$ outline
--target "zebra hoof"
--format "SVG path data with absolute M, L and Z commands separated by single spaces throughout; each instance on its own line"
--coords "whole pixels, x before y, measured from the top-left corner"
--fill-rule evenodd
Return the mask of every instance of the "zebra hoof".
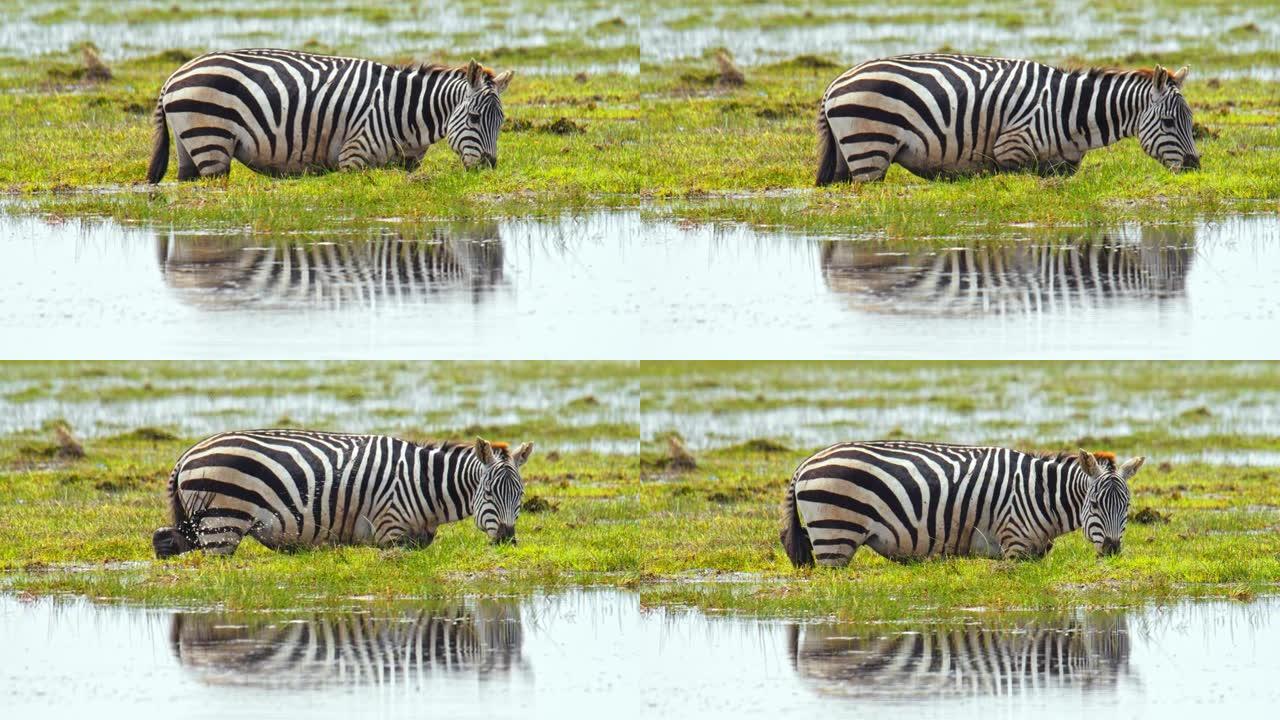
M 157 558 L 164 559 L 184 553 L 192 549 L 191 543 L 177 530 L 171 527 L 156 529 L 152 539 L 153 547 Z

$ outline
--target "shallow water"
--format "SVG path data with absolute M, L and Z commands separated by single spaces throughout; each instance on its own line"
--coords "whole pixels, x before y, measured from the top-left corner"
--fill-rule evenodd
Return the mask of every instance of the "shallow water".
M 906 53 L 943 51 L 1030 58 L 1079 66 L 1090 59 L 1158 55 L 1166 65 L 1191 64 L 1195 73 L 1242 75 L 1274 80 L 1280 68 L 1267 64 L 1239 67 L 1206 65 L 1198 50 L 1219 45 L 1228 37 L 1233 54 L 1267 53 L 1280 47 L 1280 14 L 1275 7 L 1233 8 L 1231 12 L 1179 3 L 1147 4 L 1139 11 L 1097 3 L 1089 8 L 1074 0 L 1050 0 L 1029 11 L 1027 3 L 918 3 L 907 0 L 867 12 L 865 8 L 836 3 L 824 8 L 805 4 L 760 2 L 744 5 L 686 7 L 677 4 L 656 12 L 656 21 L 644 23 L 640 32 L 642 62 L 665 63 L 703 57 L 718 48 L 726 48 L 738 63 L 747 66 L 792 58 L 802 53 L 826 57 L 845 67 L 815 71 L 833 78 L 846 68 L 872 58 Z
M 911 712 L 936 717 L 1079 715 L 1093 709 L 1124 716 L 1184 711 L 1194 705 L 1259 712 L 1275 706 L 1280 694 L 1272 676 L 1280 660 L 1280 601 L 1185 603 L 1165 608 L 1071 612 L 1049 615 L 975 613 L 965 622 L 916 624 L 903 629 L 876 624 L 806 623 L 711 616 L 692 610 L 642 607 L 638 595 L 599 589 L 532 598 L 426 601 L 394 611 L 253 613 L 187 612 L 97 605 L 81 600 L 21 600 L 0 596 L 0 631 L 7 649 L 0 657 L 0 695 L 15 717 L 40 712 L 53 695 L 65 710 L 92 710 L 94 716 L 259 717 L 349 717 L 352 713 L 443 717 L 580 716 L 597 713 L 655 716 L 775 717 L 823 712 L 886 712 L 911 702 Z
M 132 366 L 9 364 L 0 366 L 0 434 L 38 430 L 51 422 L 66 421 L 79 437 L 89 439 L 151 426 L 182 436 L 202 436 L 235 427 L 297 426 L 395 434 L 405 431 L 426 432 L 438 436 L 476 426 L 499 426 L 551 422 L 566 428 L 609 425 L 623 430 L 587 433 L 568 440 L 551 436 L 540 438 L 540 450 L 587 450 L 606 453 L 635 453 L 635 432 L 624 429 L 639 426 L 635 379 L 627 377 L 624 366 L 609 365 L 603 373 L 590 364 L 582 364 L 580 374 L 522 368 L 516 377 L 506 364 L 403 363 L 255 363 L 193 362 L 178 366 L 154 363 Z
M 165 2 L 152 3 L 151 13 L 143 13 L 139 3 L 123 4 L 98 0 L 74 3 L 38 1 L 0 11 L 0 56 L 22 57 L 73 50 L 82 42 L 93 42 L 108 62 L 178 48 L 194 52 L 240 47 L 331 48 L 334 52 L 384 58 L 399 57 L 423 59 L 440 56 L 458 57 L 503 48 L 537 49 L 568 38 L 586 48 L 636 47 L 638 35 L 632 27 L 609 24 L 621 12 L 615 7 L 589 2 L 567 4 L 517 0 L 499 5 L 480 2 L 380 3 L 377 9 L 344 4 L 318 10 L 317 4 L 292 0 L 227 0 L 214 9 L 182 7 Z M 639 54 L 612 62 L 590 63 L 552 59 L 519 62 L 519 72 L 638 72 Z M 126 19 L 120 15 L 134 10 Z
M 1108 231 L 1023 231 L 1007 240 L 956 241 L 939 250 L 875 240 L 843 240 L 723 225 L 644 219 L 639 210 L 616 210 L 544 220 L 510 220 L 454 225 L 393 224 L 366 232 L 272 236 L 247 233 L 206 233 L 126 227 L 107 221 L 73 220 L 52 224 L 31 218 L 0 216 L 0 326 L 12 356 L 226 358 L 698 358 L 1263 358 L 1276 356 L 1280 342 L 1271 329 L 1280 315 L 1280 224 L 1275 216 L 1249 216 L 1183 227 L 1122 226 Z
M 822 447 L 839 440 L 904 437 L 961 443 L 1035 447 L 1076 442 L 1086 447 L 1106 446 L 1132 436 L 1167 438 L 1184 452 L 1152 455 L 1152 461 L 1245 465 L 1275 465 L 1275 451 L 1215 447 L 1214 437 L 1257 438 L 1259 447 L 1268 447 L 1280 422 L 1280 376 L 1274 363 L 1181 363 L 1140 362 L 1107 364 L 1017 363 L 1003 365 L 838 363 L 756 364 L 694 367 L 674 374 L 666 364 L 641 380 L 641 440 L 663 445 L 668 433 L 677 432 L 691 451 L 706 450 L 766 437 L 796 448 Z

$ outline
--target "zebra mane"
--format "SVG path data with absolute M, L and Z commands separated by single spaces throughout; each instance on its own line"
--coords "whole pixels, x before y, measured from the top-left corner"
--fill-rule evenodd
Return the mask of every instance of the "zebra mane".
M 440 63 L 424 62 L 410 62 L 410 63 L 393 66 L 398 70 L 426 73 L 437 71 L 442 72 L 457 72 L 465 74 L 468 69 L 468 65 L 453 66 Z M 481 65 L 480 67 L 481 71 L 486 78 L 491 81 L 496 77 L 495 71 L 487 66 Z
M 1038 459 L 1055 462 L 1074 461 L 1078 460 L 1078 455 L 1076 451 L 1063 450 L 1061 451 L 1048 451 L 1033 453 Z M 1101 465 L 1107 466 L 1114 471 L 1118 463 L 1115 453 L 1108 451 L 1097 451 L 1092 453 L 1095 458 Z
M 1143 68 L 1124 68 L 1109 66 L 1092 66 L 1086 67 L 1071 66 L 1061 69 L 1074 75 L 1082 75 L 1092 77 L 1108 75 L 1113 75 L 1136 74 L 1143 75 L 1149 78 L 1153 77 L 1154 73 L 1153 69 L 1149 67 Z

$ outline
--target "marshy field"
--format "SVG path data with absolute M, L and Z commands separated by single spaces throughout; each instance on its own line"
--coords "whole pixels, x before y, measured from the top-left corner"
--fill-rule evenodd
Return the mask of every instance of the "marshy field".
M 749 357 L 788 359 L 893 358 L 929 354 L 934 337 L 955 357 L 1133 358 L 1149 348 L 1167 358 L 1268 357 L 1268 348 L 1242 326 L 1280 311 L 1275 275 L 1280 158 L 1280 13 L 1268 2 L 1235 4 L 1231 14 L 1169 1 L 1132 13 L 1102 3 L 1021 5 L 912 2 L 869 17 L 835 3 L 710 5 L 519 2 L 496 8 L 483 3 L 343 5 L 317 18 L 313 4 L 271 1 L 202 7 L 154 3 L 5 3 L 0 47 L 0 218 L 0 238 L 11 261 L 1 270 L 0 324 L 14 329 L 16 348 L 58 347 L 59 358 L 560 358 L 635 359 Z M 1169 173 L 1130 140 L 1090 153 L 1072 178 L 1005 175 L 930 183 L 894 166 L 883 184 L 815 188 L 815 109 L 825 86 L 845 68 L 877 54 L 939 49 L 1022 55 L 1065 66 L 1192 66 L 1186 89 L 1203 164 L 1199 172 Z M 497 169 L 466 173 L 448 147 L 433 148 L 415 172 L 386 169 L 278 181 L 234 165 L 229 178 L 187 183 L 144 184 L 157 89 L 181 63 L 209 49 L 257 45 L 349 54 L 394 62 L 479 60 L 517 75 L 506 94 Z M 442 274 L 397 273 L 376 263 L 394 250 L 449 268 Z M 1135 267 L 1131 277 L 1071 273 L 1076 257 L 1086 266 Z M 342 339 L 317 352 L 306 341 L 323 327 L 335 327 Z M 1115 333 L 1082 337 L 1069 331 L 1080 316 Z M 296 269 L 268 283 L 258 269 L 274 261 Z M 581 336 L 557 330 L 582 324 L 605 334 Z M 1040 252 L 1061 266 L 1045 279 Z M 68 285 L 103 300 L 88 305 Z M 67 340 L 92 331 L 93 343 Z M 706 326 L 725 330 L 708 342 Z
M 1161 669 L 1194 667 L 1241 691 L 1256 687 L 1270 651 L 1239 654 L 1244 636 L 1258 649 L 1277 636 L 1273 602 L 1280 579 L 1280 441 L 1274 433 L 1280 370 L 1274 363 L 567 363 L 76 363 L 5 363 L 0 390 L 0 611 L 8 635 L 37 649 L 8 672 L 33 684 L 76 674 L 77 662 L 51 675 L 39 670 L 64 657 L 110 653 L 162 683 L 114 669 L 99 680 L 130 692 L 128 703 L 148 709 L 171 701 L 164 687 L 179 688 L 194 713 L 229 701 L 266 712 L 282 696 L 328 708 L 359 707 L 353 689 L 380 687 L 377 704 L 391 712 L 409 709 L 400 686 L 429 690 L 445 708 L 471 709 L 478 682 L 495 702 L 540 709 L 603 702 L 591 688 L 610 685 L 614 673 L 664 668 L 619 697 L 666 708 L 698 678 L 714 707 L 752 711 L 785 703 L 900 702 L 927 696 L 943 714 L 958 709 L 951 697 L 982 697 L 1025 682 L 1048 685 L 1022 697 L 1028 706 L 1047 709 L 1066 698 L 1143 707 L 1196 696 Z M 231 559 L 193 553 L 165 561 L 153 559 L 150 531 L 168 522 L 165 479 L 182 450 L 211 431 L 257 426 L 289 426 L 392 433 L 412 440 L 486 438 L 537 444 L 527 466 L 518 546 L 490 545 L 470 521 L 445 526 L 428 549 L 322 548 L 279 554 L 247 539 Z M 845 569 L 794 569 L 778 544 L 781 499 L 797 462 L 831 441 L 857 438 L 921 438 L 1046 450 L 1084 448 L 1148 457 L 1132 486 L 1131 514 L 1122 554 L 1101 559 L 1078 531 L 1062 537 L 1042 561 L 948 558 L 900 564 L 863 549 Z M 949 653 L 970 684 L 957 686 L 929 664 L 932 650 L 893 671 L 881 666 L 917 642 Z M 1037 663 L 1001 680 L 974 668 L 1008 654 Z M 317 635 L 346 665 L 297 654 Z M 754 678 L 749 692 L 729 692 L 744 678 Z M 363 655 L 366 647 L 387 649 L 383 660 Z M 36 702 L 39 694 L 18 693 L 18 706 Z
M 145 716 L 420 714 L 496 717 L 595 713 L 727 717 L 896 709 L 936 716 L 1178 713 L 1211 695 L 1262 715 L 1280 702 L 1272 671 L 1280 662 L 1280 378 L 1275 332 L 1280 292 L 1280 8 L 1275 2 L 1160 0 L 1130 10 L 1102 2 L 909 0 L 875 7 L 833 1 L 629 2 L 535 0 L 359 3 L 0 0 L 0 503 L 0 633 L 15 650 L 0 657 L 3 703 L 15 713 L 120 711 Z M 1074 176 L 1007 174 L 929 182 L 893 165 L 883 183 L 815 187 L 817 107 L 827 85 L 845 70 L 872 57 L 931 51 L 1022 57 L 1063 67 L 1191 68 L 1184 87 L 1201 168 L 1171 173 L 1131 139 L 1089 153 Z M 444 525 L 428 548 L 322 547 L 278 554 L 249 539 L 228 559 L 197 552 L 156 560 L 151 533 L 170 522 L 166 483 L 176 460 L 201 437 L 254 426 L 324 429 L 428 440 L 531 442 L 515 545 L 491 544 L 471 520 Z M 516 75 L 505 93 L 496 167 L 468 172 L 443 140 L 415 167 L 272 179 L 233 162 L 229 177 L 178 183 L 175 157 L 160 185 L 146 183 L 158 89 L 180 65 L 208 51 L 272 46 L 400 64 L 478 62 Z M 1122 554 L 1101 558 L 1080 531 L 1063 536 L 1040 561 L 943 558 L 897 564 L 863 547 L 846 569 L 793 568 L 778 539 L 787 484 L 798 463 L 834 441 L 907 439 L 1147 457 L 1134 480 Z
M 1274 433 L 1280 367 L 1250 363 L 938 364 L 603 363 L 214 365 L 61 363 L 5 366 L 1 561 L 10 590 L 240 609 L 391 603 L 418 597 L 513 594 L 575 586 L 634 589 L 644 603 L 773 616 L 827 617 L 848 620 L 919 620 L 957 613 L 1102 607 L 1197 597 L 1251 598 L 1273 592 L 1280 577 L 1280 504 L 1275 500 L 1280 444 Z M 165 523 L 164 483 L 177 456 L 198 438 L 225 429 L 263 426 L 329 428 L 397 434 L 410 439 L 484 437 L 537 444 L 524 476 L 527 486 L 518 547 L 491 547 L 469 522 L 446 526 L 428 550 L 332 549 L 280 556 L 248 540 L 230 561 L 192 555 L 164 563 L 153 560 L 149 532 Z M 848 571 L 794 571 L 777 543 L 782 496 L 795 465 L 815 450 L 838 439 L 917 438 L 1050 450 L 1081 448 L 1148 457 L 1147 466 L 1133 482 L 1133 516 L 1122 556 L 1099 560 L 1079 532 L 1066 537 L 1040 563 L 953 559 L 903 565 L 860 551 Z

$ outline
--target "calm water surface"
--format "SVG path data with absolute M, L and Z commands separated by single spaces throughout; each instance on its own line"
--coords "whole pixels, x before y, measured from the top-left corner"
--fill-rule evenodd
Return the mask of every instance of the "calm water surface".
M 111 222 L 71 221 L 53 224 L 30 218 L 0 217 L 0 327 L 10 356 L 226 358 L 694 358 L 1268 358 L 1280 354 L 1280 273 L 1280 219 L 1260 215 L 1183 227 L 1119 227 L 1109 231 L 1029 231 L 1021 240 L 956 242 L 950 247 L 799 236 L 729 225 L 700 225 L 645 219 L 634 209 L 547 220 L 515 220 L 452 225 L 394 225 L 353 234 L 257 235 L 249 232 L 207 233 L 129 228 Z
M 40 714 L 54 699 L 69 716 L 79 710 L 97 717 L 348 717 L 372 712 L 384 716 L 481 717 L 539 716 L 770 717 L 836 712 L 840 716 L 908 710 L 930 717 L 1058 717 L 1105 712 L 1107 716 L 1180 715 L 1208 708 L 1265 715 L 1280 699 L 1273 672 L 1280 664 L 1280 601 L 1189 603 L 1163 608 L 1041 615 L 976 615 L 968 622 L 922 624 L 902 630 L 883 625 L 811 623 L 714 617 L 696 611 L 642 607 L 637 594 L 586 590 L 522 600 L 427 601 L 397 611 L 248 613 L 183 612 L 61 601 L 0 598 L 0 633 L 7 647 L 0 657 L 0 696 L 14 718 Z

